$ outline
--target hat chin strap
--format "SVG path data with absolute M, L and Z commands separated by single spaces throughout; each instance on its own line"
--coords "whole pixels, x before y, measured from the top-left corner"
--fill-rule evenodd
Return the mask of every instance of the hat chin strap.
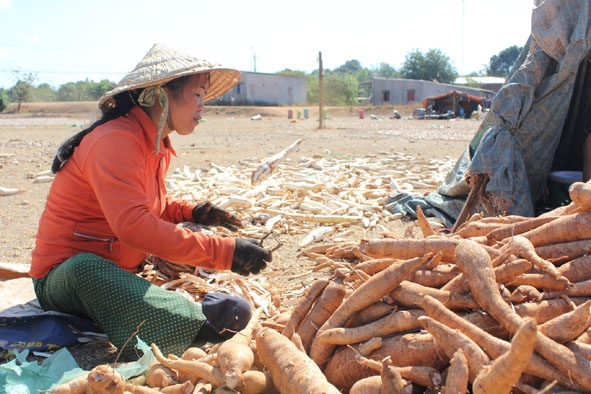
M 145 107 L 153 107 L 158 97 L 162 112 L 157 127 L 158 131 L 155 143 L 155 152 L 159 153 L 160 143 L 162 137 L 164 126 L 167 121 L 169 113 L 169 104 L 168 95 L 161 85 L 146 87 L 140 95 L 138 99 L 138 105 Z

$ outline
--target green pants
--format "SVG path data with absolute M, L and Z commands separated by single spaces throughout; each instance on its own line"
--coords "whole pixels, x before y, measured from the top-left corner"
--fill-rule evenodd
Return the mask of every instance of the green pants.
M 122 358 L 135 361 L 141 354 L 136 353 L 134 333 L 147 344 L 155 343 L 164 353 L 180 355 L 194 340 L 206 319 L 202 312 L 201 305 L 171 291 L 165 290 L 132 273 L 125 271 L 112 262 L 90 253 L 80 253 L 54 268 L 50 273 L 40 280 L 34 280 L 35 291 L 40 304 L 44 310 L 53 310 L 91 319 L 107 334 L 111 343 L 119 349 L 129 340 L 122 353 Z

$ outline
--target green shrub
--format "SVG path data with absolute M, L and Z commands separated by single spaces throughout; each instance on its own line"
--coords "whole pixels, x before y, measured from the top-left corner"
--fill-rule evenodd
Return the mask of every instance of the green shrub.
M 9 107 L 10 103 L 10 99 L 8 94 L 5 89 L 1 88 L 0 89 L 0 112 L 2 112 L 6 110 Z

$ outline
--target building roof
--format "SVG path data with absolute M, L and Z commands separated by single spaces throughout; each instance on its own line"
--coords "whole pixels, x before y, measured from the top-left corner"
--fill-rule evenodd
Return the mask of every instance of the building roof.
M 454 82 L 454 84 L 462 85 L 466 85 L 471 80 L 480 84 L 504 84 L 505 78 L 500 77 L 484 76 L 473 76 L 475 77 L 468 76 L 463 77 L 458 77 Z

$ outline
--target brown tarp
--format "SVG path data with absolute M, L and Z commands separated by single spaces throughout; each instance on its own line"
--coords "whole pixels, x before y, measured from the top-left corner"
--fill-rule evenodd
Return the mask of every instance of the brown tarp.
M 478 106 L 482 104 L 484 98 L 468 94 L 460 90 L 449 90 L 451 91 L 435 96 L 425 98 L 421 103 L 426 110 L 430 104 L 432 109 L 436 114 L 444 114 L 449 111 L 452 111 L 457 117 L 459 114 L 459 110 L 460 106 L 464 109 L 464 113 L 468 116 L 474 111 L 478 111 Z

